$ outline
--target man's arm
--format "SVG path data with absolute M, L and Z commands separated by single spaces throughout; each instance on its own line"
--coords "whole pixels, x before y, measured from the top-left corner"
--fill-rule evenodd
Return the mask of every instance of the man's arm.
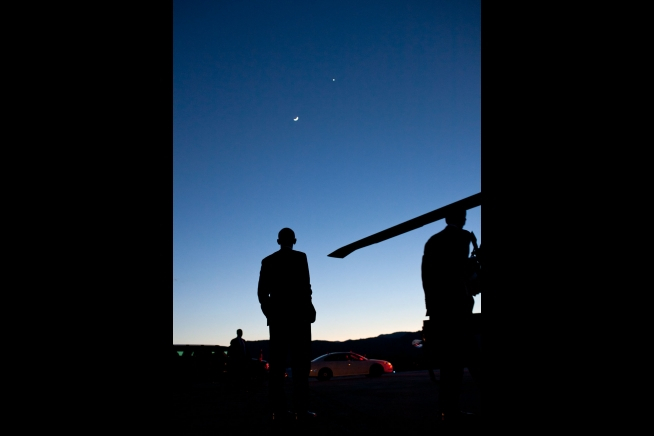
M 436 265 L 437 262 L 435 248 L 435 236 L 432 236 L 425 245 L 421 265 L 421 274 L 423 290 L 425 295 L 425 304 L 429 316 L 429 309 L 433 304 L 435 283 Z
M 252 358 L 251 357 L 251 354 L 249 349 L 247 341 L 244 340 L 245 355 L 244 357 L 248 359 Z
M 422 258 L 421 271 L 422 284 L 425 297 L 425 304 L 427 311 L 426 315 L 429 315 L 429 308 L 431 304 L 432 277 L 432 270 L 429 265 L 429 258 L 426 251 Z
M 234 356 L 235 358 L 237 351 L 236 353 L 235 339 L 231 339 L 228 352 L 228 356 L 233 358 Z
M 268 278 L 268 274 L 266 266 L 266 262 L 262 261 L 259 280 L 258 285 L 258 299 L 260 303 L 262 311 L 267 318 L 269 314 L 269 302 L 270 298 L 269 293 L 269 287 L 267 282 Z
M 308 290 L 309 298 L 312 294 L 312 293 L 310 281 L 310 277 L 308 264 L 308 260 L 306 254 L 302 253 L 304 254 L 304 270 L 303 272 L 304 276 L 303 281 L 305 284 Z
M 312 291 L 310 282 L 310 278 L 308 264 L 308 260 L 306 254 L 304 254 L 304 266 L 305 264 L 304 271 L 305 269 L 304 276 L 305 274 L 304 281 L 305 285 L 308 292 L 309 308 L 309 320 L 312 324 L 316 319 L 316 311 L 311 300 L 312 300 Z

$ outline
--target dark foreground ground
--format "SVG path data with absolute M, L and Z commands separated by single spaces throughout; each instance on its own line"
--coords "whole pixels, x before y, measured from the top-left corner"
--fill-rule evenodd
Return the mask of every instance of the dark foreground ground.
M 173 390 L 172 429 L 175 435 L 216 434 L 262 434 L 274 433 L 322 435 L 341 435 L 378 433 L 388 435 L 416 432 L 438 433 L 447 430 L 438 423 L 438 386 L 429 379 L 428 371 L 413 371 L 385 375 L 379 378 L 356 376 L 332 379 L 326 382 L 310 379 L 310 408 L 318 414 L 318 418 L 310 424 L 291 423 L 275 428 L 270 421 L 268 409 L 267 384 L 259 385 L 246 392 L 236 391 L 223 383 L 180 385 Z M 460 407 L 481 417 L 481 397 L 466 369 Z M 480 419 L 465 426 L 471 430 L 480 427 Z M 290 380 L 287 384 L 287 398 L 291 399 Z M 440 374 L 435 370 L 437 379 Z

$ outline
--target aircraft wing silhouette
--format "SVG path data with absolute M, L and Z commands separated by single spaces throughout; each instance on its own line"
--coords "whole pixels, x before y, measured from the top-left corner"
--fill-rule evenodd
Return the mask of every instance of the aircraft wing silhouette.
M 481 192 L 455 202 L 407 221 L 354 242 L 338 249 L 328 255 L 330 257 L 339 258 L 343 258 L 355 251 L 373 244 L 378 243 L 418 228 L 444 218 L 449 211 L 456 207 L 462 207 L 467 210 L 481 205 Z

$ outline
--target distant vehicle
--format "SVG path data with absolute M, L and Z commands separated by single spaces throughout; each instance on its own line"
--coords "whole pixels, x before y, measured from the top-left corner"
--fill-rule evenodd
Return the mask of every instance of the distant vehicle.
M 173 377 L 180 381 L 192 381 L 196 382 L 205 381 L 220 381 L 230 374 L 229 347 L 214 345 L 177 345 L 173 344 Z M 248 368 L 249 376 L 252 381 L 262 381 L 268 378 L 269 365 L 267 361 L 252 358 L 249 363 Z
M 380 376 L 385 373 L 393 373 L 393 367 L 391 363 L 387 361 L 374 359 L 369 359 L 356 353 L 350 352 L 334 352 L 316 358 L 311 362 L 310 377 L 316 377 L 320 380 L 328 380 L 332 377 L 354 375 L 361 375 Z

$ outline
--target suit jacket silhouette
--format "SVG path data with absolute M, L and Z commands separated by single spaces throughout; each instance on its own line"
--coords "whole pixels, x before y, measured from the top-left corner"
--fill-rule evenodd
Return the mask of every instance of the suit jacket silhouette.
M 312 295 L 307 258 L 305 253 L 281 246 L 280 250 L 266 257 L 262 261 L 258 286 L 258 296 L 262 311 L 267 318 L 267 325 L 289 325 L 315 322 L 316 313 L 311 300 Z
M 245 360 L 250 357 L 247 347 L 246 341 L 241 338 L 237 337 L 230 341 L 229 352 L 229 356 L 236 360 Z
M 467 291 L 466 286 L 469 251 L 471 236 L 470 232 L 449 224 L 445 229 L 431 237 L 426 244 L 422 261 L 422 279 L 427 311 L 427 315 L 441 317 L 464 316 L 471 313 L 474 299 Z

